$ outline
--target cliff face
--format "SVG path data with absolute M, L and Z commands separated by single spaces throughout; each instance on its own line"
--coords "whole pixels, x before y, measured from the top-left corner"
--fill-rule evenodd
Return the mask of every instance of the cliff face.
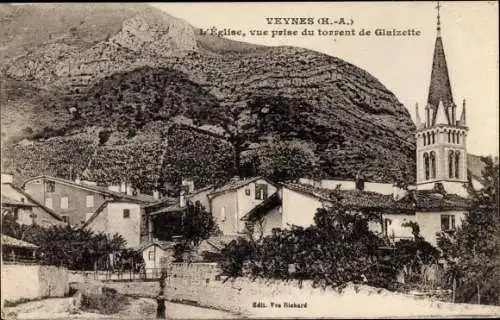
M 88 175 L 97 180 L 109 181 L 120 178 L 113 174 L 131 163 L 148 162 L 148 170 L 129 166 L 130 175 L 147 180 L 144 189 L 150 189 L 154 175 L 163 174 L 172 184 L 181 176 L 194 172 L 188 169 L 203 166 L 212 168 L 195 171 L 195 178 L 202 184 L 227 174 L 227 163 L 231 158 L 230 145 L 197 129 L 165 132 L 165 128 L 181 115 L 189 122 L 220 133 L 211 116 L 199 118 L 199 109 L 220 112 L 224 106 L 258 103 L 271 108 L 272 115 L 265 117 L 258 133 L 262 138 L 272 135 L 306 144 L 314 152 L 321 169 L 319 175 L 351 179 L 359 169 L 370 163 L 366 170 L 367 178 L 388 181 L 387 172 L 398 171 L 408 179 L 413 179 L 414 153 L 413 133 L 415 129 L 407 111 L 390 91 L 375 78 L 363 70 L 340 59 L 309 50 L 291 47 L 265 47 L 209 36 L 202 36 L 186 22 L 144 5 L 93 4 L 89 5 L 35 5 L 19 6 L 1 5 L 0 24 L 5 31 L 0 37 L 0 65 L 2 72 L 2 136 L 6 169 L 17 170 L 20 175 L 53 174 L 68 177 L 70 172 Z M 123 153 L 136 155 L 97 168 L 98 159 L 111 158 Z M 150 146 L 141 153 L 133 153 L 137 140 Z M 259 153 L 263 139 L 254 138 L 253 152 Z M 277 119 L 284 121 L 278 130 L 272 126 L 280 123 Z M 174 142 L 166 145 L 165 136 Z M 78 118 L 68 110 L 77 110 Z M 50 164 L 58 161 L 62 164 L 55 167 Z M 111 136 L 103 142 L 102 135 Z M 186 166 L 178 165 L 181 158 Z

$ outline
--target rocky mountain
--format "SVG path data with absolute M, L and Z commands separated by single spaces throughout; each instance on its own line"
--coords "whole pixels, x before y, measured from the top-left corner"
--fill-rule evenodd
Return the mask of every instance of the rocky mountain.
M 201 36 L 198 30 L 187 23 L 149 6 L 140 4 L 46 4 L 16 6 L 5 4 L 0 6 L 0 45 L 2 141 L 3 170 L 15 171 L 22 177 L 49 173 L 66 178 L 78 175 L 103 182 L 115 182 L 120 179 L 131 179 L 145 191 L 150 191 L 155 182 L 176 184 L 182 176 L 193 176 L 199 186 L 228 177 L 233 159 L 232 148 L 239 137 L 228 141 L 221 128 L 233 126 L 247 140 L 241 161 L 251 174 L 261 173 L 258 159 L 273 138 L 297 145 L 315 159 L 306 159 L 318 167 L 318 171 L 302 173 L 324 177 L 353 178 L 362 167 L 369 180 L 388 181 L 396 175 L 412 183 L 414 171 L 414 125 L 407 110 L 387 88 L 367 72 L 341 59 L 301 48 L 260 46 L 211 36 Z M 233 123 L 222 123 L 219 116 L 234 110 L 243 105 Z M 258 126 L 244 126 L 254 118 L 259 118 Z M 258 111 L 249 115 L 246 109 Z

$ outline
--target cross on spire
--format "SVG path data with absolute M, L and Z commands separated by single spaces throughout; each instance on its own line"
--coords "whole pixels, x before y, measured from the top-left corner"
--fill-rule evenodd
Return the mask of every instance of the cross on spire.
M 437 10 L 437 26 L 438 36 L 440 36 L 440 29 L 441 31 L 440 22 L 440 8 L 442 7 L 439 2 L 438 0 L 437 2 L 437 6 L 435 7 Z

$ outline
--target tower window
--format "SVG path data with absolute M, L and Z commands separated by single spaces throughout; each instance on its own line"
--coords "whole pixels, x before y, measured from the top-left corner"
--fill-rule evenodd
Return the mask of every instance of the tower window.
M 454 155 L 453 151 L 450 151 L 449 153 L 448 160 L 449 174 L 449 178 L 453 178 L 453 169 Z
M 424 155 L 424 159 L 425 175 L 425 180 L 429 180 L 430 176 L 429 160 L 429 156 L 428 153 L 425 153 Z
M 457 142 L 458 145 L 460 142 L 460 137 L 459 139 L 460 134 L 458 132 L 457 134 L 457 138 L 456 136 Z
M 460 177 L 459 173 L 460 169 L 459 171 L 460 158 L 460 154 L 461 153 L 457 152 L 455 154 L 455 178 L 459 179 L 458 178 Z
M 451 140 L 451 132 L 448 132 L 448 141 L 450 144 Z
M 432 144 L 435 144 L 435 134 L 436 133 L 432 132 Z
M 431 152 L 430 154 L 431 170 L 431 178 L 434 179 L 436 178 L 436 159 L 435 152 Z
M 427 140 L 426 142 L 426 136 L 424 133 L 423 138 L 423 145 L 426 146 L 427 142 L 426 144 Z
M 455 143 L 455 132 L 453 132 L 452 135 L 452 143 Z

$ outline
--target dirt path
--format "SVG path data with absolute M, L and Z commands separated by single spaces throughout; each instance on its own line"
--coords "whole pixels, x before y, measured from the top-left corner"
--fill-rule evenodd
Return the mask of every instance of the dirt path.
M 123 310 L 117 314 L 111 315 L 105 315 L 87 312 L 81 312 L 77 314 L 71 314 L 68 312 L 71 301 L 71 298 L 54 298 L 20 304 L 14 307 L 5 307 L 3 311 L 4 317 L 2 319 L 64 319 L 91 319 L 95 320 L 104 319 L 155 319 L 156 313 L 156 303 L 154 300 L 145 298 L 131 299 L 130 304 Z M 237 318 L 237 315 L 226 312 L 187 305 L 183 304 L 166 302 L 167 319 L 222 319 Z

